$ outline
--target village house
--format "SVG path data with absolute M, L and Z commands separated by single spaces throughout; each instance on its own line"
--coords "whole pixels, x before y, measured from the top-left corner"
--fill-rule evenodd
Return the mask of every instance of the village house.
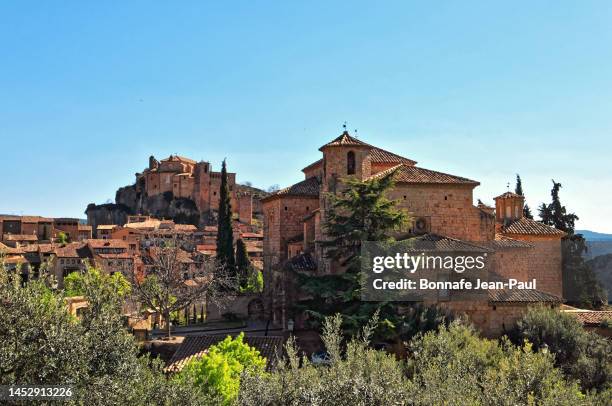
M 293 286 L 289 271 L 323 274 L 342 272 L 342 268 L 328 260 L 321 242 L 327 239 L 323 225 L 329 205 L 328 194 L 339 193 L 343 187 L 343 178 L 354 177 L 360 180 L 369 180 L 394 172 L 395 185 L 387 194 L 412 219 L 402 233 L 431 240 L 474 244 L 492 252 L 491 273 L 497 277 L 510 277 L 525 281 L 537 278 L 537 290 L 490 291 L 487 301 L 452 301 L 437 303 L 454 311 L 467 314 L 486 334 L 495 335 L 510 327 L 529 305 L 537 303 L 555 306 L 562 302 L 561 251 L 561 239 L 565 233 L 523 216 L 524 197 L 508 192 L 495 198 L 495 208 L 480 204 L 475 206 L 473 193 L 479 182 L 467 178 L 422 168 L 413 160 L 363 142 L 346 132 L 321 147 L 322 158 L 302 169 L 304 180 L 262 199 L 264 215 L 263 250 L 266 311 L 273 322 L 286 328 L 290 320 L 302 326 L 302 316 L 293 310 L 293 305 L 300 296 L 299 286 Z

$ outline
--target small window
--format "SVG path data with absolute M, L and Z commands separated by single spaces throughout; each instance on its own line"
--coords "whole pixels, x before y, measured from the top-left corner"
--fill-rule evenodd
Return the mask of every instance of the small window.
M 347 175 L 351 175 L 355 174 L 355 154 L 352 150 L 347 153 Z
M 284 208 L 285 211 L 288 211 L 288 207 L 286 205 Z

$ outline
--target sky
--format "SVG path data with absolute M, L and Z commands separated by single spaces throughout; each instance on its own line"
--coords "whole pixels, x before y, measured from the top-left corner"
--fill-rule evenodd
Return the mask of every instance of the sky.
M 580 217 L 576 227 L 612 234 L 612 2 L 606 1 L 440 1 L 436 2 L 388 1 L 230 2 L 180 1 L 36 2 L 7 0 L 0 3 L 0 213 L 81 217 L 88 203 L 113 200 L 117 188 L 129 184 L 147 165 L 150 154 L 160 159 L 172 154 L 210 161 L 217 171 L 223 158 L 239 180 L 263 188 L 276 184 L 284 187 L 303 179 L 300 169 L 321 157 L 318 148 L 341 133 L 343 122 L 362 140 L 420 162 L 418 166 L 479 180 L 473 196 L 491 204 L 520 173 L 528 204 L 533 208 L 550 199 L 551 179 L 562 182 L 561 201 Z

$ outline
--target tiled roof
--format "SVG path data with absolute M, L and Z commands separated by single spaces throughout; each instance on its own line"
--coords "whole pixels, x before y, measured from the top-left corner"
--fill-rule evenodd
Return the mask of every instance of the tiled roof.
M 126 223 L 123 227 L 138 229 L 155 229 L 159 227 L 161 223 L 161 221 L 156 219 L 152 219 L 141 222 Z
M 172 357 L 166 370 L 168 372 L 180 372 L 188 362 L 202 356 L 206 353 L 210 346 L 214 345 L 225 339 L 226 336 L 220 335 L 202 335 L 200 336 L 186 336 L 184 340 Z M 277 360 L 282 354 L 282 349 L 284 342 L 284 338 L 277 336 L 245 336 L 243 340 L 245 343 L 259 351 L 261 356 L 267 359 L 266 369 L 271 370 Z
M 434 251 L 447 251 L 470 252 L 490 252 L 490 249 L 486 247 L 481 243 L 475 244 L 470 242 L 431 233 L 430 233 L 402 240 L 401 242 L 411 243 L 411 248 L 415 250 Z
M 521 303 L 560 303 L 563 301 L 560 297 L 547 293 L 536 290 L 516 289 L 505 289 L 501 290 L 491 289 L 488 291 L 489 301 L 492 302 Z
M 480 183 L 476 181 L 461 177 L 444 173 L 404 164 L 400 164 L 383 171 L 382 171 L 369 177 L 368 179 L 373 179 L 382 177 L 392 172 L 396 171 L 394 178 L 397 183 L 423 184 L 456 184 L 479 185 Z
M 494 198 L 494 200 L 505 198 L 525 198 L 522 196 L 512 192 L 506 192 Z
M 30 234 L 5 234 L 4 236 L 4 240 L 9 241 L 37 241 L 38 237 L 36 235 Z
M 80 231 L 90 231 L 92 230 L 92 226 L 89 225 L 79 224 L 77 228 Z
M 348 131 L 344 131 L 342 134 L 330 142 L 326 144 L 319 148 L 320 151 L 327 147 L 346 146 L 362 146 L 371 147 L 370 145 L 360 140 L 349 135 Z
M 133 256 L 126 252 L 122 252 L 124 253 L 117 253 L 105 254 L 101 253 L 99 254 L 95 254 L 95 256 L 104 259 L 128 259 L 133 258 Z
M 260 233 L 245 232 L 240 235 L 242 239 L 243 238 L 263 238 L 263 234 L 261 233 Z
M 510 238 L 499 234 L 495 234 L 495 240 L 493 241 L 483 242 L 482 244 L 494 249 L 520 248 L 531 248 L 534 246 L 526 242 Z
M 24 223 L 30 223 L 47 222 L 51 222 L 54 220 L 53 219 L 41 217 L 42 216 L 21 216 L 21 221 Z
M 317 269 L 317 265 L 310 253 L 302 253 L 292 258 L 287 261 L 287 266 L 296 271 L 313 271 Z
M 308 165 L 302 169 L 303 172 L 315 167 L 318 166 L 322 165 L 323 161 L 322 157 L 321 159 L 318 160 Z
M 576 311 L 566 311 L 567 314 L 570 314 L 578 319 L 583 325 L 590 326 L 599 326 L 605 321 L 612 321 L 612 311 L 597 311 L 580 310 Z
M 99 230 L 114 230 L 112 229 L 116 228 L 120 226 L 112 224 L 110 225 L 98 225 L 96 228 Z
M 196 164 L 196 161 L 182 156 L 174 155 L 170 155 L 169 157 L 161 160 L 161 162 L 170 161 L 181 161 L 193 164 Z
M 83 250 L 85 244 L 78 242 L 76 243 L 70 243 L 63 246 L 58 247 L 54 250 L 57 257 L 68 258 L 77 258 L 86 256 Z
M 417 162 L 377 147 L 371 145 L 370 155 L 372 163 L 377 163 L 398 164 L 403 163 L 409 165 L 415 165 Z M 302 169 L 303 172 L 315 167 L 322 165 L 324 159 L 320 159 L 307 166 Z
M 25 254 L 26 251 L 22 248 L 13 248 L 0 243 L 0 254 L 16 255 L 20 255 Z
M 184 264 L 194 263 L 190 253 L 186 251 L 181 248 L 168 248 L 168 249 L 155 246 L 154 247 L 150 247 L 142 254 L 142 258 L 145 263 L 149 264 L 153 264 L 155 261 L 155 259 L 159 259 L 160 255 L 164 258 Z
M 398 155 L 388 151 L 382 149 L 374 146 L 370 153 L 372 163 L 403 163 L 409 165 L 415 165 L 417 162 Z
M 319 180 L 315 177 L 311 177 L 303 181 L 297 183 L 289 187 L 280 190 L 260 200 L 264 201 L 280 196 L 298 196 L 319 197 Z
M 561 237 L 565 235 L 564 232 L 555 228 L 533 220 L 524 217 L 519 219 L 518 219 L 508 225 L 502 226 L 502 234 L 541 235 L 557 236 Z
M 195 225 L 189 224 L 175 224 L 174 226 L 174 230 L 179 231 L 197 231 L 197 227 Z
M 86 242 L 91 248 L 121 248 L 128 249 L 128 243 L 122 240 L 116 239 L 87 239 Z

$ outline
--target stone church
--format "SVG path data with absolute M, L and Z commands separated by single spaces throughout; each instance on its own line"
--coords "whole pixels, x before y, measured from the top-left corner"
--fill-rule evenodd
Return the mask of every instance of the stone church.
M 387 196 L 397 202 L 397 207 L 406 211 L 410 218 L 408 234 L 439 241 L 465 242 L 478 245 L 493 252 L 492 269 L 496 276 L 527 281 L 537 278 L 537 290 L 490 290 L 486 301 L 440 301 L 435 303 L 468 316 L 485 334 L 495 336 L 510 328 L 527 307 L 536 304 L 556 306 L 562 302 L 561 245 L 563 232 L 523 216 L 524 197 L 513 193 L 507 192 L 495 197 L 495 207 L 474 204 L 473 191 L 480 183 L 474 180 L 419 167 L 416 161 L 369 144 L 352 136 L 347 131 L 321 147 L 322 158 L 302 169 L 304 180 L 281 190 L 263 199 L 264 223 L 264 266 L 266 311 L 275 324 L 287 327 L 289 320 L 300 328 L 302 317 L 294 312 L 292 305 L 300 295 L 299 286 L 293 286 L 288 270 L 319 274 L 342 272 L 325 257 L 320 242 L 326 239 L 323 224 L 328 206 L 327 194 L 340 192 L 343 178 L 352 176 L 364 181 L 395 171 L 395 184 Z

